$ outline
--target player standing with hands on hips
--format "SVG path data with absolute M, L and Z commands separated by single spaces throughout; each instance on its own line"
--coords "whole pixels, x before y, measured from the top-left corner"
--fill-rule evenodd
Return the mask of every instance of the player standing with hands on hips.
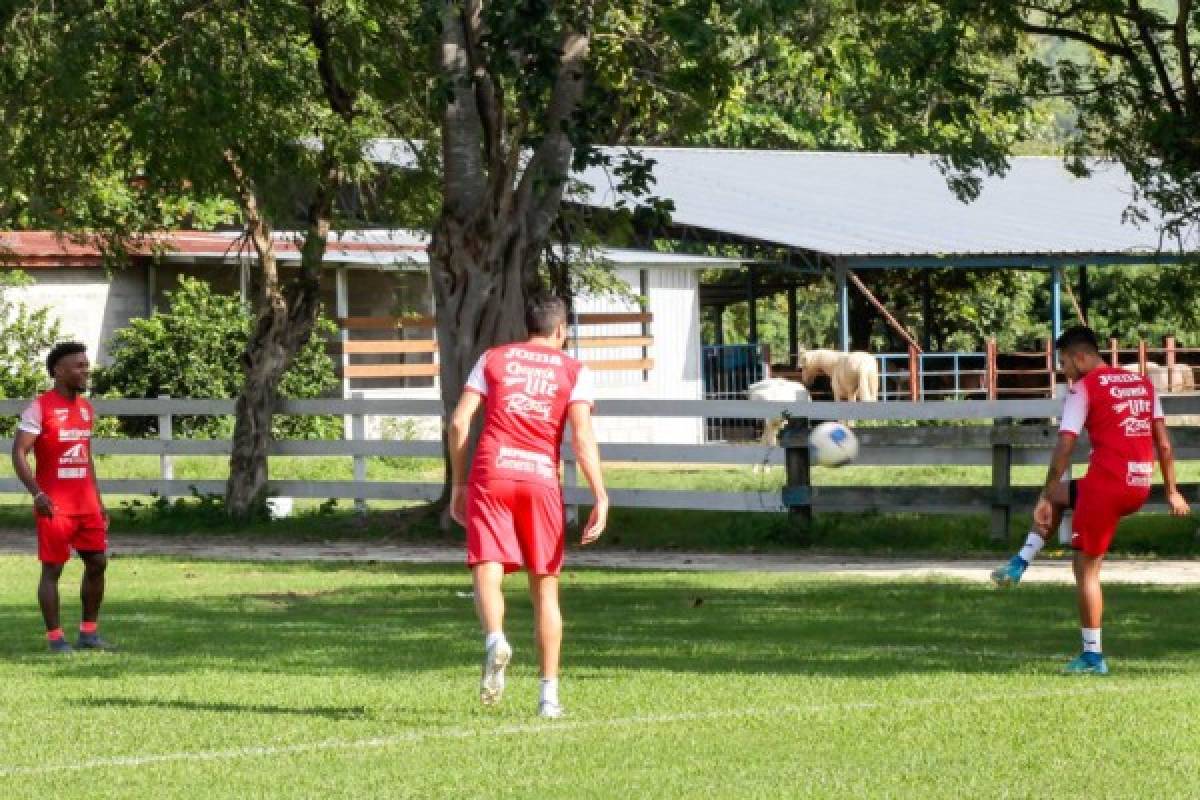
M 95 416 L 92 406 L 81 394 L 87 390 L 90 366 L 84 345 L 73 342 L 57 344 L 47 356 L 46 366 L 55 384 L 52 389 L 36 397 L 21 415 L 12 450 L 12 461 L 16 474 L 33 497 L 38 539 L 38 556 L 43 566 L 37 593 L 52 653 L 72 653 L 61 626 L 58 583 L 72 548 L 78 552 L 84 564 L 81 592 L 83 611 L 76 648 L 101 650 L 112 648 L 97 632 L 99 613 L 104 596 L 108 521 L 98 487 L 90 443 Z M 33 451 L 37 469 L 31 470 L 27 456 Z
M 1150 382 L 1143 376 L 1108 366 L 1101 356 L 1094 331 L 1081 325 L 1066 330 L 1056 342 L 1064 373 L 1072 384 L 1065 402 L 1058 439 L 1045 484 L 1034 511 L 1034 529 L 1018 554 L 991 575 L 999 586 L 1016 584 L 1049 535 L 1058 529 L 1066 508 L 1074 509 L 1072 544 L 1084 651 L 1066 666 L 1067 673 L 1107 675 L 1108 667 L 1102 652 L 1101 631 L 1103 600 L 1099 572 L 1120 519 L 1139 511 L 1150 494 L 1156 453 L 1160 465 L 1171 515 L 1186 516 L 1191 510 L 1177 487 L 1173 453 L 1161 405 Z M 1063 482 L 1077 438 L 1086 428 L 1092 448 L 1087 474 L 1080 480 Z
M 486 350 L 472 369 L 449 424 L 448 445 L 453 477 L 451 516 L 466 528 L 468 565 L 472 569 L 476 607 L 486 640 L 479 698 L 487 706 L 501 700 L 512 649 L 502 632 L 505 608 L 501 582 L 506 573 L 527 569 L 541 669 L 540 716 L 555 718 L 563 715 L 557 689 L 562 626 L 558 597 L 558 577 L 563 561 L 565 509 L 559 475 L 559 455 L 566 423 L 570 421 L 576 458 L 596 500 L 583 532 L 582 545 L 593 543 L 605 529 L 608 505 L 591 418 L 593 399 L 591 375 L 585 366 L 562 351 L 567 337 L 567 306 L 561 298 L 543 293 L 528 300 L 525 318 L 528 340 Z M 467 470 L 468 442 L 473 417 L 482 405 L 484 412 L 483 428 L 468 476 Z

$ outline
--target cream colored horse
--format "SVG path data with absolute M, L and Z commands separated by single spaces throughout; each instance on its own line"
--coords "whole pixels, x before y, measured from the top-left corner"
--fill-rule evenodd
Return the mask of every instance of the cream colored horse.
M 877 402 L 880 382 L 877 361 L 871 354 L 862 351 L 846 352 L 819 349 L 804 351 L 799 356 L 799 365 L 801 369 L 801 381 L 808 386 L 817 377 L 824 375 L 830 377 L 835 402 Z

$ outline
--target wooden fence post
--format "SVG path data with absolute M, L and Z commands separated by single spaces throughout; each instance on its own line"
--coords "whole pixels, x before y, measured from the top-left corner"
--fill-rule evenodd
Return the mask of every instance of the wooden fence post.
M 1012 456 L 1011 431 L 1013 419 L 1009 418 L 998 418 L 993 421 L 992 474 L 992 488 L 991 539 L 995 541 L 1003 541 L 1008 538 L 1012 513 L 1011 478 Z
M 563 464 L 563 477 L 564 495 L 578 485 L 577 464 L 574 452 L 573 438 L 574 432 L 572 430 L 572 446 L 562 458 Z M 569 502 L 565 506 L 566 520 L 568 524 L 574 525 L 579 519 L 579 506 Z
M 168 481 L 174 481 L 173 456 L 167 453 L 168 445 L 164 445 L 163 451 L 160 455 L 160 488 L 159 495 L 168 503 L 172 501 L 168 487 Z M 170 395 L 161 394 L 157 397 L 169 408 L 159 413 L 158 418 L 158 432 L 160 441 L 169 443 L 173 438 L 173 416 L 169 410 Z
M 1116 337 L 1110 339 L 1109 343 L 1110 357 L 1110 365 L 1112 368 L 1116 368 L 1120 367 L 1119 341 Z
M 994 337 L 989 337 L 986 342 L 985 349 L 987 392 L 987 400 L 996 400 L 998 396 L 998 376 L 997 353 L 997 344 Z
M 1055 358 L 1055 340 L 1052 338 L 1046 341 L 1045 361 L 1048 374 L 1049 385 L 1047 397 L 1052 398 L 1055 396 L 1055 389 L 1057 381 L 1057 370 Z
M 1148 353 L 1145 339 L 1139 338 L 1138 345 L 1138 360 L 1139 374 L 1143 377 L 1147 375 L 1148 367 Z
M 805 417 L 789 417 L 780 436 L 780 443 L 785 449 L 786 484 L 783 490 L 783 501 L 802 533 L 808 530 L 813 518 L 811 476 L 811 467 L 809 447 L 810 420 Z
M 914 345 L 909 344 L 908 350 L 910 383 L 909 390 L 909 398 L 911 402 L 919 402 L 922 396 L 923 382 L 921 371 L 921 360 L 920 353 Z
M 1166 335 L 1163 340 L 1164 358 L 1165 366 L 1167 370 L 1167 392 L 1175 391 L 1176 387 L 1176 383 L 1175 379 L 1176 375 L 1177 355 L 1176 351 L 1177 345 L 1175 337 L 1171 335 Z M 1186 389 L 1186 385 L 1181 385 L 1178 387 L 1181 391 Z
M 360 442 L 366 439 L 365 415 L 356 409 L 352 416 L 351 439 Z M 356 453 L 353 457 L 353 474 L 355 483 L 361 483 L 366 481 L 366 457 Z M 367 506 L 365 498 L 355 497 L 354 502 L 355 511 L 362 516 L 367 513 Z M 363 399 L 364 392 L 352 392 L 353 399 Z

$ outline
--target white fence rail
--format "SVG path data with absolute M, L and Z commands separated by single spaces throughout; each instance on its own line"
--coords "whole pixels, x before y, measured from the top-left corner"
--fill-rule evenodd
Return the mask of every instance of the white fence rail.
M 880 510 L 955 513 L 993 510 L 994 520 L 1033 503 L 1034 490 L 1011 487 L 1011 466 L 1045 464 L 1056 434 L 1048 420 L 1060 411 L 1060 402 L 1047 400 L 1020 400 L 868 404 L 830 403 L 790 404 L 743 401 L 601 399 L 596 408 L 597 416 L 772 418 L 787 414 L 816 422 L 831 419 L 907 423 L 857 427 L 861 466 L 935 465 L 992 467 L 992 486 L 808 486 L 806 479 L 799 496 L 794 476 L 789 477 L 791 497 L 785 504 L 786 491 L 728 492 L 627 489 L 609 490 L 614 507 L 784 512 L 801 497 L 806 508 L 818 511 Z M 160 456 L 159 478 L 100 480 L 106 494 L 179 496 L 191 493 L 222 494 L 224 481 L 176 479 L 172 457 L 185 455 L 222 456 L 230 453 L 231 441 L 172 438 L 173 418 L 182 415 L 232 415 L 233 400 L 159 398 L 94 401 L 99 415 L 159 417 L 159 439 L 95 439 L 96 454 Z M 272 445 L 273 456 L 353 457 L 356 476 L 365 476 L 365 458 L 387 456 L 442 457 L 441 441 L 362 439 L 365 417 L 439 417 L 443 412 L 437 400 L 353 398 L 283 401 L 279 414 L 349 416 L 355 438 L 342 440 L 283 440 Z M 760 445 L 602 443 L 601 456 L 608 461 L 679 464 L 784 465 L 785 449 Z M 368 481 L 277 480 L 269 483 L 271 494 L 294 498 L 429 501 L 440 495 L 440 483 Z M 1175 426 L 1172 430 L 1179 461 L 1200 460 L 1200 427 Z M 1200 396 L 1171 396 L 1162 398 L 1168 415 L 1200 415 Z M 588 504 L 591 494 L 584 488 L 568 484 L 564 493 L 569 504 Z M 26 401 L 0 400 L 0 414 L 18 415 Z M 24 492 L 17 480 L 0 478 L 0 493 Z M 912 422 L 957 422 L 977 420 L 975 425 L 919 426 Z M 1078 448 L 1076 461 L 1086 461 L 1086 448 Z M 1196 496 L 1196 486 L 1185 487 L 1190 497 Z M 564 447 L 568 467 L 573 454 Z

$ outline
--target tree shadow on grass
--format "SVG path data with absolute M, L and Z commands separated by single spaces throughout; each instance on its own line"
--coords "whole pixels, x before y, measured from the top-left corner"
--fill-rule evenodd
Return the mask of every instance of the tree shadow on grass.
M 948 581 L 888 581 L 664 574 L 577 571 L 564 579 L 565 665 L 585 679 L 614 669 L 679 673 L 809 675 L 867 679 L 921 673 L 1005 674 L 1038 672 L 1055 667 L 1078 648 L 1073 589 L 1068 586 L 1027 586 L 1001 593 L 984 586 Z M 408 672 L 476 670 L 482 646 L 463 574 L 442 568 L 382 565 L 372 568 L 395 576 L 394 585 L 327 587 L 312 591 L 253 591 L 145 601 L 116 600 L 106 607 L 106 630 L 122 647 L 121 653 L 53 661 L 38 649 L 36 607 L 29 605 L 0 605 L 0 626 L 7 631 L 30 630 L 30 637 L 9 636 L 0 641 L 0 659 L 30 662 L 67 676 L 161 675 L 213 669 L 249 674 L 258 672 L 309 677 L 349 672 L 401 678 Z M 1197 590 L 1150 586 L 1111 586 L 1106 591 L 1109 612 L 1105 643 L 1124 676 L 1155 676 L 1186 669 L 1200 626 Z M 521 663 L 534 664 L 530 610 L 521 579 L 510 581 L 508 629 Z M 269 569 L 361 570 L 360 566 L 303 564 Z
M 254 703 L 200 702 L 181 700 L 161 700 L 127 697 L 87 697 L 72 701 L 78 705 L 97 708 L 154 709 L 220 713 L 239 713 L 277 715 L 312 716 L 338 720 L 362 719 L 368 716 L 367 706 L 352 707 L 288 706 Z

